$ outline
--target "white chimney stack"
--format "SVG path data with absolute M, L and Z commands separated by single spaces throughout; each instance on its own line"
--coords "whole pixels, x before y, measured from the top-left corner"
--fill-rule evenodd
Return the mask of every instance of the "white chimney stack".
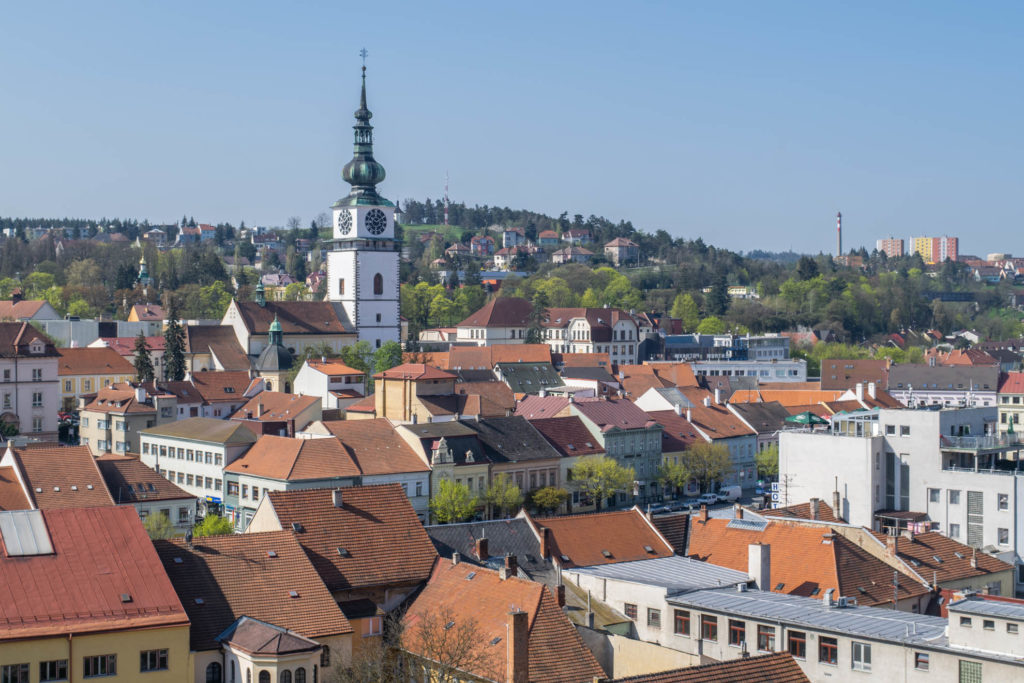
M 855 391 L 856 397 L 858 401 L 862 401 L 864 397 L 864 385 L 862 382 L 858 382 L 855 386 Z
M 764 591 L 771 591 L 770 563 L 770 545 L 758 543 L 748 545 L 748 573 L 750 577 L 754 582 L 757 589 Z
M 703 403 L 704 407 L 710 407 L 711 403 L 711 401 L 710 397 L 704 397 L 703 399 Z
M 343 491 L 340 489 L 336 489 L 332 491 L 332 500 L 334 507 L 340 508 L 343 507 Z
M 142 403 L 146 403 L 147 393 L 144 387 L 140 385 L 135 388 L 135 398 L 137 402 Z
M 877 390 L 875 382 L 870 382 L 867 384 L 868 396 L 872 399 L 876 399 Z
M 717 406 L 721 404 L 721 389 L 719 388 L 715 388 L 714 393 L 714 402 Z
M 674 411 L 677 416 L 681 416 L 682 414 L 682 405 L 677 403 L 678 404 L 674 404 Z
M 692 409 L 688 407 L 686 411 L 686 418 L 688 422 L 692 422 Z

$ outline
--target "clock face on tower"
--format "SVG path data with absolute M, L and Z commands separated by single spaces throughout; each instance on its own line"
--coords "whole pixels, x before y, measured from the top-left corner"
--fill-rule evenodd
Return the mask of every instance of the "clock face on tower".
M 350 231 L 352 223 L 351 215 L 349 211 L 343 211 L 339 213 L 338 222 L 339 231 L 343 235 L 347 235 Z
M 374 235 L 379 235 L 383 233 L 387 225 L 387 219 L 383 211 L 379 209 L 373 209 L 366 214 L 365 223 L 367 230 Z

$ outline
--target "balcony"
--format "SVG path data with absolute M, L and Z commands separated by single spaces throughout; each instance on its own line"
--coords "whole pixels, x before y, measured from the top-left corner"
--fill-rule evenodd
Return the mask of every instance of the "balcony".
M 1024 435 L 1015 433 L 1004 433 L 978 436 L 940 436 L 940 450 L 944 452 L 951 452 L 975 454 L 996 453 L 1018 450 L 1024 447 Z

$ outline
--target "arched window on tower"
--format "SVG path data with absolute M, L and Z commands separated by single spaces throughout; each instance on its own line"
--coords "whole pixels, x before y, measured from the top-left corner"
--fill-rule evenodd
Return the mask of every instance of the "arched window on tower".
M 373 291 L 374 295 L 383 295 L 384 283 L 382 274 L 378 273 L 374 275 L 373 284 Z

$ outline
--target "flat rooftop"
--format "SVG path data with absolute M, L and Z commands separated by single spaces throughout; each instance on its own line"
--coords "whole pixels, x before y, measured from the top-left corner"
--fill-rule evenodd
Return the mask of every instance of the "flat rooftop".
M 750 581 L 746 573 L 681 556 L 674 556 L 562 570 L 569 573 L 576 573 L 583 576 L 591 576 L 666 588 L 672 594 L 725 586 L 733 586 Z

